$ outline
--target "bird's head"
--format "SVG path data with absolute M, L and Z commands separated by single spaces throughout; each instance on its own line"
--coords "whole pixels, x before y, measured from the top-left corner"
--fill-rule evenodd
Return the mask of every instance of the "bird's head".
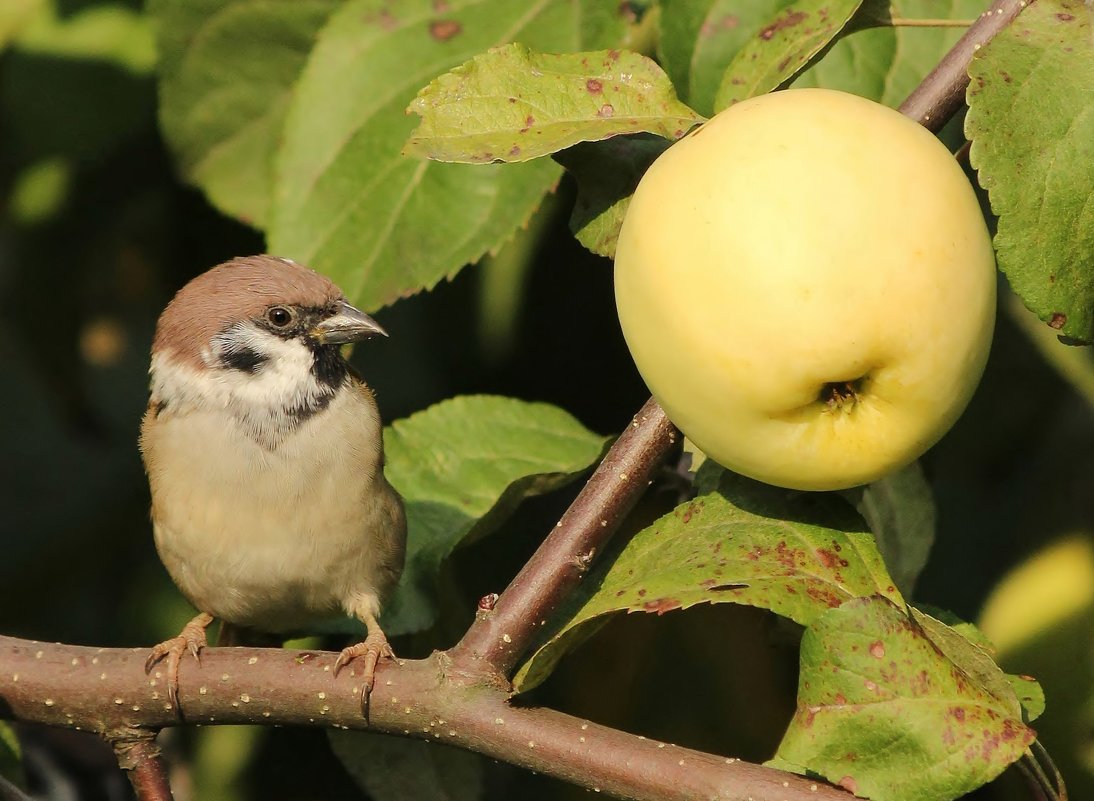
M 289 260 L 263 255 L 232 259 L 194 278 L 177 293 L 160 317 L 153 342 L 151 371 L 153 398 L 169 406 L 176 401 L 228 407 L 245 416 L 283 413 L 296 420 L 323 408 L 352 375 L 340 352 L 341 345 L 387 334 L 377 322 L 348 303 L 340 289 L 330 279 Z

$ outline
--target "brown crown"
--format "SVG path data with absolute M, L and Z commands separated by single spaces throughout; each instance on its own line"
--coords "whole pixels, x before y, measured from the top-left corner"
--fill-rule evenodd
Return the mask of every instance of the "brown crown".
M 196 277 L 180 289 L 159 318 L 153 344 L 153 352 L 162 354 L 170 352 L 177 359 L 201 366 L 201 350 L 207 347 L 214 336 L 235 323 L 260 316 L 268 307 L 279 304 L 322 307 L 344 299 L 343 293 L 330 279 L 294 262 L 269 255 L 256 255 L 231 259 Z

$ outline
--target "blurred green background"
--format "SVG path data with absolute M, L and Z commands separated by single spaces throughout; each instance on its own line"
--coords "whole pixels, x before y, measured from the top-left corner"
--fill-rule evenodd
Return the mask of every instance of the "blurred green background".
M 149 645 L 175 632 L 191 613 L 155 557 L 136 437 L 147 394 L 147 354 L 155 319 L 174 291 L 193 275 L 231 256 L 263 251 L 262 235 L 214 211 L 199 192 L 181 183 L 157 127 L 154 35 L 139 2 L 4 0 L 0 3 L 0 218 L 0 633 L 30 638 L 107 646 Z M 915 598 L 983 623 L 1007 670 L 1034 674 L 1044 684 L 1049 708 L 1037 727 L 1079 799 L 1094 791 L 1094 368 L 1089 350 L 1066 348 L 1013 302 L 1003 302 L 988 373 L 967 414 L 923 462 L 939 506 L 937 542 Z M 358 349 L 354 359 L 375 390 L 388 422 L 458 393 L 493 392 L 555 403 L 603 434 L 620 430 L 647 396 L 617 329 L 609 263 L 577 246 L 566 225 L 575 192 L 568 179 L 506 250 L 429 293 L 401 301 L 377 314 L 392 338 Z M 619 618 L 565 662 L 533 700 L 648 736 L 754 760 L 769 757 L 793 708 L 797 632 L 755 609 L 701 607 L 667 616 Z M 168 733 L 179 798 L 363 798 L 318 731 L 203 729 Z M 502 588 L 573 495 L 566 491 L 531 502 L 495 536 L 458 552 L 448 573 L 457 602 L 436 630 L 395 645 L 407 657 L 450 645 L 470 619 L 477 597 Z M 89 738 L 24 727 L 32 789 L 43 797 L 125 798 L 110 757 Z M 478 764 L 469 797 L 557 798 L 575 795 L 573 788 L 503 766 Z M 635 526 L 669 509 L 679 496 L 670 481 L 637 511 Z M 1010 777 L 974 795 L 983 799 L 1024 798 L 1021 783 Z

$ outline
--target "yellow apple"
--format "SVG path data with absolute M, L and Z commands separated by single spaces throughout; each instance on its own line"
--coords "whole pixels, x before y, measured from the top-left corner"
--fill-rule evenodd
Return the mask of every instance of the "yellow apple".
M 731 106 L 669 148 L 645 174 L 630 203 L 616 249 L 615 280 L 619 322 L 639 371 L 671 419 L 706 454 L 730 469 L 771 484 L 809 490 L 837 489 L 870 482 L 911 462 L 937 441 L 964 410 L 981 376 L 989 350 L 995 316 L 996 272 L 990 238 L 974 191 L 950 153 L 933 135 L 896 111 L 854 95 L 820 88 L 776 92 Z

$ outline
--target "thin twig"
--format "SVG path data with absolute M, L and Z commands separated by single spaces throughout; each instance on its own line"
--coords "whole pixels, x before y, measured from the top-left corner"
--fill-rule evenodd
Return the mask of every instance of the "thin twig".
M 482 609 L 464 637 L 449 653 L 454 665 L 470 672 L 487 672 L 505 678 L 531 643 L 537 631 L 585 575 L 594 557 L 599 553 L 648 486 L 655 471 L 678 440 L 678 432 L 659 405 L 651 397 L 624 431 L 565 514 L 489 611 Z
M 1035 771 L 1047 797 L 1053 801 L 1068 801 L 1068 792 L 1062 775 L 1048 751 L 1039 740 L 1035 740 L 1027 752 L 1029 758 L 1035 767 Z
M 127 735 L 114 739 L 113 745 L 119 765 L 128 774 L 138 801 L 172 801 L 173 796 L 170 788 L 166 766 L 159 749 L 155 742 L 155 731 L 134 729 Z
M 1014 765 L 1015 769 L 1021 774 L 1025 781 L 1030 794 L 1031 801 L 1051 801 L 1035 771 L 1031 768 L 1030 764 L 1033 760 L 1027 755 L 1019 759 Z
M 359 681 L 352 663 L 335 678 L 331 672 L 337 653 L 279 649 L 207 648 L 200 662 L 185 659 L 179 676 L 179 698 L 189 724 L 252 724 L 364 729 L 454 745 L 613 796 L 644 801 L 681 801 L 695 798 L 766 801 L 847 801 L 847 792 L 829 785 L 731 758 L 712 755 L 637 736 L 552 710 L 511 704 L 505 688 L 484 686 L 455 671 L 445 653 L 397 663 L 382 662 L 377 672 L 368 722 L 360 715 Z M 0 716 L 95 732 L 153 749 L 152 736 L 160 728 L 182 724 L 167 700 L 162 669 L 146 676 L 142 667 L 148 649 L 109 649 L 38 643 L 0 635 Z M 133 780 L 150 782 L 137 790 L 142 801 L 164 801 L 166 784 L 151 751 L 128 760 L 125 767 L 146 766 Z
M 965 91 L 969 83 L 968 68 L 974 53 L 1014 19 L 1032 0 L 995 0 L 989 8 L 972 24 L 961 38 L 900 106 L 900 111 L 920 123 L 933 132 L 939 131 L 957 111 L 964 101 Z

